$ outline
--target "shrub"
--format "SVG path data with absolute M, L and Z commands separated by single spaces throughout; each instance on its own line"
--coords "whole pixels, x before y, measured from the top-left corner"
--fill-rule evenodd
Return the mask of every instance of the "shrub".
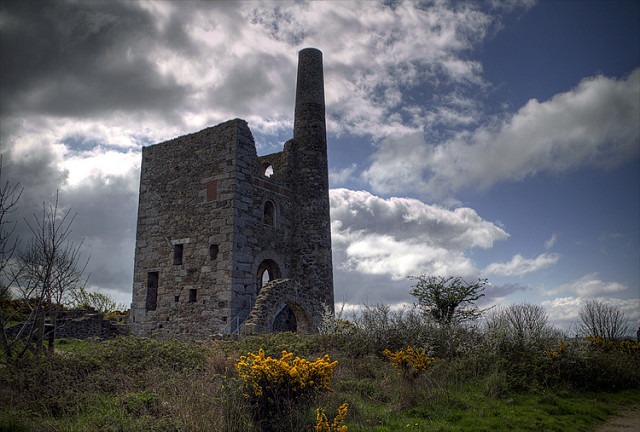
M 398 373 L 408 377 L 416 377 L 430 368 L 432 363 L 435 359 L 427 355 L 424 349 L 413 349 L 410 345 L 406 350 L 402 350 L 394 352 L 393 353 L 387 349 L 383 353 L 392 363 L 394 367 L 401 371 Z
M 263 428 L 268 430 L 279 423 L 280 417 L 287 414 L 294 405 L 303 404 L 310 401 L 314 396 L 320 392 L 329 390 L 329 386 L 337 361 L 331 362 L 327 355 L 313 362 L 293 356 L 293 354 L 283 350 L 280 360 L 266 356 L 262 349 L 258 354 L 249 353 L 248 356 L 241 356 L 235 366 L 238 373 L 244 382 L 244 396 L 253 404 L 255 420 L 263 424 Z
M 323 409 L 317 409 L 317 424 L 315 427 L 316 432 L 346 432 L 348 427 L 342 424 L 347 413 L 348 408 L 348 404 L 345 403 L 337 409 L 337 414 L 333 421 L 330 425 Z

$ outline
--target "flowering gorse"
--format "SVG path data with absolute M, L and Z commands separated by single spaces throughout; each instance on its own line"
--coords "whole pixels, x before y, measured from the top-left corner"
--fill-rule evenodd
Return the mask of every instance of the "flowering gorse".
M 244 381 L 244 397 L 256 400 L 265 399 L 276 399 L 287 398 L 293 400 L 306 398 L 320 391 L 329 390 L 329 386 L 333 373 L 333 368 L 337 365 L 337 361 L 331 362 L 327 355 L 313 362 L 293 356 L 293 354 L 283 350 L 280 360 L 265 356 L 264 350 L 261 349 L 258 354 L 249 353 L 248 356 L 241 356 L 235 366 L 239 375 Z
M 394 367 L 400 371 L 399 374 L 410 375 L 416 377 L 430 368 L 432 363 L 436 359 L 427 355 L 425 350 L 421 348 L 415 349 L 410 346 L 408 346 L 406 350 L 397 351 L 392 353 L 390 350 L 386 349 L 383 353 L 386 357 L 390 359 Z
M 557 349 L 553 350 L 545 350 L 545 351 L 547 355 L 550 359 L 558 359 L 565 355 L 567 351 L 566 349 L 567 347 L 563 341 Z
M 601 349 L 604 352 L 618 352 L 629 355 L 640 355 L 640 342 L 633 342 L 628 340 L 624 340 L 620 342 L 617 342 L 613 340 L 606 340 L 600 335 L 594 337 L 590 335 L 585 338 L 593 348 Z
M 348 406 L 349 404 L 345 403 L 337 409 L 337 414 L 332 423 L 330 424 L 323 410 L 319 408 L 317 410 L 317 424 L 315 427 L 316 432 L 346 432 L 348 427 L 342 424 L 347 414 Z

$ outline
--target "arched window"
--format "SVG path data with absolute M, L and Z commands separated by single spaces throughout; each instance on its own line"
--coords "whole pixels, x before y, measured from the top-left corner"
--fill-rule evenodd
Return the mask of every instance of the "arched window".
M 274 171 L 273 167 L 270 163 L 266 162 L 267 163 L 263 164 L 263 168 L 265 169 L 264 174 L 267 178 L 269 178 L 273 175 Z
M 257 290 L 256 295 L 259 293 L 263 285 L 276 279 L 282 278 L 281 277 L 280 271 L 279 267 L 275 261 L 267 259 L 267 260 L 262 261 L 258 267 L 257 275 Z
M 264 209 L 263 224 L 271 226 L 275 226 L 276 213 L 276 209 L 275 204 L 271 201 L 266 201 L 264 205 Z

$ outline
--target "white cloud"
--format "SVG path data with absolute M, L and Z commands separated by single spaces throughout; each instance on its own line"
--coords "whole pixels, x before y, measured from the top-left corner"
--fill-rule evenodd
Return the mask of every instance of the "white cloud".
M 520 254 L 516 254 L 508 263 L 494 263 L 490 264 L 484 269 L 484 273 L 489 274 L 496 274 L 500 276 L 523 276 L 547 268 L 552 265 L 557 263 L 560 255 L 556 254 L 543 253 L 532 259 L 523 258 Z
M 549 249 L 553 247 L 557 241 L 559 234 L 560 233 L 553 233 L 551 237 L 546 241 L 545 241 L 544 245 L 545 249 Z
M 575 89 L 559 94 L 544 102 L 532 99 L 515 114 L 498 123 L 484 125 L 471 132 L 465 131 L 442 143 L 430 146 L 421 135 L 383 140 L 373 158 L 373 162 L 364 175 L 376 192 L 388 193 L 404 191 L 425 192 L 432 196 L 441 197 L 465 188 L 485 189 L 500 181 L 522 179 L 540 172 L 563 172 L 585 166 L 613 167 L 639 154 L 640 126 L 640 69 L 637 69 L 626 78 L 619 80 L 602 76 L 584 79 Z
M 584 303 L 584 299 L 579 297 L 570 296 L 543 301 L 539 304 L 545 308 L 551 322 L 560 328 L 567 330 L 575 329 L 579 324 L 579 312 Z M 640 323 L 640 298 L 625 299 L 606 297 L 598 297 L 594 299 L 618 308 L 623 313 L 632 330 Z
M 609 295 L 622 292 L 628 290 L 627 286 L 621 283 L 613 281 L 609 282 L 603 281 L 597 278 L 598 273 L 594 272 L 585 275 L 578 279 L 566 284 L 561 285 L 545 292 L 546 296 L 551 296 L 561 294 L 575 294 L 581 297 L 595 297 Z
M 131 172 L 138 173 L 140 166 L 140 161 L 141 157 L 139 152 L 129 151 L 125 153 L 111 150 L 105 151 L 99 148 L 95 148 L 90 151 L 67 157 L 59 166 L 68 172 L 67 187 L 76 187 L 86 182 L 95 177 L 104 178 L 107 183 L 110 181 L 108 177 L 119 176 L 125 176 Z M 136 185 L 131 185 L 136 192 Z
M 353 162 L 351 165 L 337 171 L 333 170 L 329 170 L 329 177 L 330 185 L 334 187 L 339 186 L 343 184 L 353 177 L 353 175 L 358 166 Z
M 510 237 L 504 230 L 480 218 L 474 210 L 469 208 L 459 208 L 452 210 L 426 204 L 418 200 L 393 197 L 385 200 L 365 191 L 354 191 L 346 189 L 332 189 L 330 193 L 332 225 L 332 239 L 335 257 L 343 259 L 345 269 L 365 274 L 389 275 L 396 280 L 411 275 L 430 274 L 474 277 L 478 275 L 478 270 L 470 259 L 464 255 L 466 251 L 475 247 L 490 248 L 495 241 Z

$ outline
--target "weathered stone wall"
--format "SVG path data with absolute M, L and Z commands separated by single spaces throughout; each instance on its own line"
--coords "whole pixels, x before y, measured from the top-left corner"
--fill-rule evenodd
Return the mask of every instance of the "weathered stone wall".
M 55 339 L 65 338 L 78 339 L 85 339 L 92 338 L 107 339 L 115 337 L 119 335 L 125 335 L 129 333 L 129 325 L 128 321 L 121 323 L 116 322 L 106 318 L 104 314 L 99 312 L 79 311 L 64 311 L 59 313 L 56 319 Z
M 300 51 L 297 78 L 294 132 L 294 137 L 291 150 L 293 155 L 292 185 L 293 189 L 294 226 L 292 244 L 292 277 L 306 287 L 316 303 L 326 303 L 333 311 L 334 307 L 329 193 L 327 152 L 322 54 L 319 50 L 310 48 Z
M 239 128 L 245 123 L 240 120 L 233 120 L 214 127 L 153 146 L 143 148 L 134 275 L 132 314 L 132 332 L 138 335 L 176 337 L 185 334 L 190 338 L 206 336 L 224 326 L 232 311 L 233 251 L 236 174 L 236 157 Z M 149 289 L 149 273 L 157 273 L 157 294 Z M 174 260 L 177 246 L 182 248 L 182 262 Z
M 129 322 L 126 318 L 122 321 L 107 319 L 104 313 L 94 311 L 80 310 L 57 311 L 56 318 L 56 323 L 54 334 L 55 339 L 67 338 L 74 339 L 85 339 L 92 338 L 107 339 L 122 335 L 130 334 Z M 19 332 L 23 325 L 19 324 L 6 329 L 8 336 L 13 337 Z M 45 331 L 49 331 L 48 323 L 45 327 Z M 49 338 L 47 333 L 45 339 Z
M 321 52 L 308 49 L 301 51 L 295 114 L 294 139 L 286 143 L 282 152 L 258 157 L 253 137 L 245 121 L 237 119 L 162 143 L 143 148 L 140 187 L 132 309 L 132 330 L 135 335 L 178 338 L 205 338 L 219 332 L 234 332 L 248 316 L 257 300 L 278 304 L 264 329 L 271 331 L 275 315 L 282 312 L 281 321 L 286 324 L 294 314 L 297 319 L 300 305 L 292 301 L 282 301 L 283 291 L 271 289 L 261 292 L 263 283 L 283 278 L 294 278 L 299 285 L 293 285 L 309 314 L 307 331 L 312 331 L 317 321 L 315 315 L 324 303 L 333 308 L 333 294 L 326 143 Z M 273 173 L 267 176 L 264 169 L 272 167 Z
M 243 334 L 259 334 L 271 332 L 273 328 L 273 323 L 278 313 L 286 306 L 293 312 L 297 326 L 296 331 L 303 334 L 315 331 L 319 326 L 321 322 L 323 311 L 322 303 L 318 303 L 313 289 L 303 286 L 297 281 L 290 279 L 279 279 L 266 284 L 258 296 L 255 306 L 245 324 L 243 330 Z

